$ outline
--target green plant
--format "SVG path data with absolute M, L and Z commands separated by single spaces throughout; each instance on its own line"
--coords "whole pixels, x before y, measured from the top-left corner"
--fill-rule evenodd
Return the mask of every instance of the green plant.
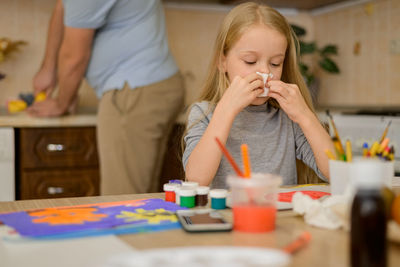
M 300 60 L 299 64 L 300 70 L 308 86 L 310 86 L 315 80 L 315 75 L 311 71 L 311 70 L 307 64 L 303 62 L 301 56 L 303 55 L 312 54 L 316 53 L 318 58 L 318 64 L 321 68 L 329 73 L 336 74 L 341 73 L 337 65 L 337 64 L 329 57 L 333 55 L 337 55 L 338 51 L 337 46 L 332 44 L 328 44 L 321 48 L 318 48 L 316 42 L 306 42 L 302 40 L 302 37 L 306 35 L 306 30 L 298 25 L 291 24 L 292 28 L 299 40 L 300 50 Z

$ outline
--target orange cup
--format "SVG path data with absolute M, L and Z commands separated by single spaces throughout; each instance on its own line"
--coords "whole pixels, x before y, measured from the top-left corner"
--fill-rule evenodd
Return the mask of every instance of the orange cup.
M 249 179 L 243 179 L 242 177 L 234 176 L 228 176 L 228 183 L 231 189 L 231 204 L 233 212 L 233 218 L 234 230 L 242 232 L 256 233 L 273 231 L 275 229 L 276 215 L 276 204 L 279 186 L 282 182 L 282 178 L 279 176 L 271 174 L 267 174 L 253 173 Z

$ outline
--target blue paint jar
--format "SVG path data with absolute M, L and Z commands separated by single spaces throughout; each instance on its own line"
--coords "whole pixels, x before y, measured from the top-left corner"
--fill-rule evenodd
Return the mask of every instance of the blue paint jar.
M 211 204 L 211 208 L 214 209 L 225 209 L 226 207 L 226 199 L 228 192 L 226 189 L 214 189 L 210 191 Z

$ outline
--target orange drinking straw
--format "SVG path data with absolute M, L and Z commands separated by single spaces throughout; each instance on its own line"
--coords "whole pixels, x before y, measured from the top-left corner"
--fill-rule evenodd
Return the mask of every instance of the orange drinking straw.
M 244 177 L 249 178 L 250 178 L 251 174 L 250 160 L 249 157 L 248 152 L 248 148 L 247 144 L 243 144 L 241 145 L 242 159 L 244 167 Z
M 215 139 L 221 150 L 235 171 L 237 175 L 241 177 L 245 177 L 241 170 L 239 169 L 238 165 L 237 165 L 232 157 L 226 148 L 218 138 L 219 137 L 215 137 Z

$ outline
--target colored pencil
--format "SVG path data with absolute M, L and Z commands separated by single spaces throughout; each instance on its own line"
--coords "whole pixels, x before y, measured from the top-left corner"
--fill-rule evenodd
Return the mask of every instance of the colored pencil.
M 379 144 L 378 142 L 374 142 L 372 145 L 370 150 L 368 154 L 369 154 L 370 157 L 374 157 L 376 154 L 379 148 Z
M 352 162 L 352 149 L 350 140 L 347 140 L 346 143 L 346 156 L 347 162 Z
M 328 158 L 332 160 L 336 160 L 336 158 L 333 154 L 328 148 L 327 150 L 326 148 L 325 153 L 328 157 Z
M 243 177 L 244 177 L 244 175 L 226 148 L 218 138 L 217 136 L 215 139 L 221 150 L 223 154 L 224 154 L 228 161 L 231 165 L 235 171 L 238 176 Z
M 329 112 L 329 110 L 326 110 L 326 113 L 330 120 L 334 131 L 335 137 L 337 138 L 339 145 L 338 147 L 339 151 L 340 154 L 343 155 L 345 154 L 343 146 L 337 129 L 335 124 L 333 118 Z
M 391 120 L 390 120 L 383 133 L 380 139 L 379 143 L 382 143 L 384 140 L 388 132 L 390 126 L 392 122 Z
M 248 148 L 247 144 L 242 144 L 241 146 L 242 158 L 244 169 L 244 177 L 249 178 L 250 178 L 251 174 L 251 168 L 249 156 L 248 152 Z

